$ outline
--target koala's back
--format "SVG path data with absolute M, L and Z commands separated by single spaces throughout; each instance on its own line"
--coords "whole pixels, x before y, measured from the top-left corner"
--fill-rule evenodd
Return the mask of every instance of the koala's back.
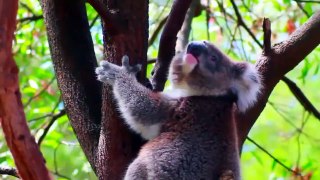
M 130 166 L 128 170 L 130 175 L 130 167 L 133 173 L 138 171 L 134 168 L 140 168 L 140 172 L 139 176 L 133 176 L 133 177 L 145 179 L 219 179 L 219 177 L 225 170 L 230 170 L 234 173 L 235 179 L 240 179 L 237 143 L 236 144 L 235 126 L 232 113 L 233 109 L 233 100 L 227 97 L 210 97 L 196 96 L 194 97 L 186 97 L 180 99 L 172 111 L 171 118 L 166 121 L 163 126 L 160 135 L 146 144 L 141 150 L 137 159 Z

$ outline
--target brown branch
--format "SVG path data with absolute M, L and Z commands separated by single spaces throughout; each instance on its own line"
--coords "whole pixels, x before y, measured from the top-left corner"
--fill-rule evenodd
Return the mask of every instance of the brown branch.
M 237 6 L 234 1 L 235 0 L 230 0 L 235 12 L 237 17 L 238 25 L 241 25 L 249 34 L 258 45 L 262 48 L 263 46 L 259 40 L 258 40 L 250 29 L 246 24 L 243 19 L 239 11 Z
M 32 7 L 31 9 L 27 4 L 20 1 L 19 4 L 20 6 L 24 8 L 32 14 L 35 14 L 33 10 L 32 11 Z
M 10 175 L 15 177 L 20 178 L 20 177 L 16 169 L 15 168 L 7 167 L 0 167 L 0 174 L 5 175 Z
M 257 62 L 256 66 L 258 70 L 262 76 L 262 80 L 263 88 L 259 96 L 257 104 L 253 107 L 248 110 L 245 114 L 238 113 L 236 117 L 237 117 L 237 122 L 240 146 L 241 147 L 248 133 L 258 117 L 264 108 L 271 93 L 277 83 L 283 78 L 285 74 L 296 66 L 300 62 L 315 48 L 319 45 L 320 41 L 319 31 L 320 23 L 320 12 L 317 12 L 303 25 L 292 34 L 287 40 L 272 47 L 272 51 L 268 54 L 262 54 Z
M 320 120 L 320 113 L 310 101 L 304 94 L 300 88 L 292 81 L 286 77 L 283 77 L 282 80 L 283 81 L 285 82 L 290 90 L 295 96 L 299 102 L 303 105 L 304 109 L 311 113 L 319 120 Z
M 95 164 L 101 124 L 101 84 L 97 82 L 94 70 L 97 64 L 95 55 L 86 12 L 85 2 L 76 0 L 42 0 L 41 4 L 46 24 L 51 55 L 58 84 L 66 109 L 68 117 L 83 150 L 94 171 L 96 170 Z
M 310 14 L 305 10 L 301 4 L 302 3 L 296 2 L 299 8 L 299 10 L 300 8 L 302 12 L 309 18 L 310 18 Z
M 308 99 L 302 92 L 297 85 L 293 86 L 290 79 L 284 76 L 281 80 L 288 86 L 293 94 L 298 100 L 305 109 L 313 114 L 318 118 L 319 111 L 317 111 L 317 110 Z M 271 24 L 269 19 L 268 18 L 264 18 L 263 25 L 264 38 L 263 53 L 266 54 L 270 54 L 272 50 L 271 47 Z M 250 29 L 245 28 L 248 32 L 249 34 L 253 34 L 250 30 Z M 238 15 L 238 19 L 242 19 L 241 15 L 239 13 Z M 241 26 L 246 26 L 245 23 L 242 23 Z M 250 36 L 254 39 L 256 38 L 254 36 Z M 301 92 L 299 93 L 293 93 L 295 92 Z M 237 9 L 237 7 L 234 8 Z M 258 44 L 259 46 L 261 45 L 259 44 Z
M 32 101 L 40 96 L 41 96 L 41 94 L 45 92 L 50 86 L 53 82 L 54 82 L 55 78 L 54 76 L 49 82 L 49 83 L 44 86 L 40 91 L 33 96 L 29 98 L 27 102 L 23 105 L 24 107 L 24 108 L 28 106 Z
M 268 18 L 264 18 L 263 23 L 264 38 L 263 51 L 268 54 L 269 52 L 270 54 L 271 48 L 271 23 L 269 19 Z
M 316 109 L 297 86 L 293 86 L 291 82 L 291 84 L 289 83 L 290 81 L 292 82 L 290 79 L 284 76 L 283 75 L 282 81 L 287 84 L 287 85 L 293 94 L 298 100 L 305 109 L 315 115 L 316 118 L 317 117 L 319 113 Z M 264 40 L 264 47 L 263 45 L 264 54 L 272 56 L 271 41 L 271 25 L 270 20 L 265 18 L 263 22 Z M 245 29 L 257 43 L 260 47 L 262 47 L 261 44 L 260 45 L 252 32 L 247 26 L 244 22 L 239 12 L 237 7 L 233 1 L 234 0 L 231 0 L 233 3 L 235 11 L 237 15 L 238 21 L 240 18 L 241 23 L 239 25 L 243 26 Z M 293 93 L 295 92 L 301 92 L 299 93 Z M 281 44 L 280 42 L 279 46 Z M 310 103 L 305 103 L 308 102 Z
M 153 73 L 152 71 L 153 76 L 151 81 L 154 91 L 162 91 L 165 83 L 167 79 L 167 74 L 171 60 L 174 55 L 175 51 L 175 46 L 177 38 L 176 36 L 182 25 L 186 14 L 192 0 L 175 0 L 174 2 L 167 21 L 160 39 L 159 49 L 157 61 L 154 68 Z
M 150 47 L 154 42 L 162 28 L 166 22 L 168 18 L 168 16 L 167 16 L 161 20 L 153 33 L 150 38 L 148 42 L 148 47 Z
M 45 137 L 49 131 L 51 127 L 57 119 L 58 119 L 66 114 L 66 111 L 65 110 L 61 110 L 58 114 L 52 116 L 52 117 L 47 126 L 44 128 L 43 133 L 40 137 L 38 141 L 38 145 L 40 146 Z
M 33 15 L 35 16 L 27 17 L 19 19 L 18 20 L 19 23 L 23 23 L 27 21 L 36 21 L 44 18 L 43 17 L 42 15 Z
M 19 90 L 18 77 L 18 69 L 16 64 L 13 59 L 12 49 L 12 45 L 16 23 L 16 18 L 18 6 L 18 1 L 14 0 L 8 1 L 4 0 L 0 0 L 0 22 L 1 26 L 0 37 L 0 42 L 1 46 L 0 51 L 0 67 L 1 71 L 0 82 L 0 120 L 7 144 L 13 156 L 17 168 L 22 179 L 28 180 L 37 179 L 51 179 L 48 171 L 45 166 L 44 159 L 34 139 L 29 130 L 25 117 L 21 100 L 21 95 Z
M 91 22 L 89 26 L 89 29 L 93 29 L 92 28 L 98 19 L 99 17 L 99 15 L 96 15 L 95 17 Z
M 127 23 L 125 20 L 126 19 L 120 18 L 123 17 L 119 15 L 119 11 L 117 10 L 110 9 L 100 0 L 87 0 L 87 1 L 97 12 L 98 13 L 105 24 L 106 28 L 107 29 L 109 34 L 112 34 L 120 32 L 122 30 L 127 29 L 128 24 Z

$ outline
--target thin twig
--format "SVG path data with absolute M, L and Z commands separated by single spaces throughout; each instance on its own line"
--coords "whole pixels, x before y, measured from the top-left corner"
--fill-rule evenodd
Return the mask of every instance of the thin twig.
M 150 47 L 154 42 L 162 28 L 166 22 L 168 18 L 168 16 L 167 16 L 161 20 L 158 25 L 149 39 L 148 43 L 148 47 Z
M 45 87 L 44 85 L 44 88 L 36 94 L 28 99 L 28 101 L 24 104 L 23 108 L 24 106 L 24 108 L 28 106 L 32 101 L 33 100 L 38 97 L 48 89 L 50 85 L 54 82 L 55 78 L 54 76 L 49 82 L 48 85 L 47 83 Z
M 43 15 L 34 15 L 34 16 L 22 18 L 17 20 L 19 23 L 23 23 L 27 21 L 36 21 L 42 19 L 43 19 Z
M 48 114 L 38 117 L 28 120 L 28 123 L 35 121 L 37 121 L 48 117 L 52 117 L 54 115 L 52 113 L 48 113 Z
M 20 6 L 21 6 L 31 13 L 31 14 L 35 14 L 33 10 L 32 11 L 32 7 L 31 9 L 27 4 L 20 1 L 19 2 Z
M 302 11 L 309 19 L 310 15 L 306 10 L 305 10 L 301 4 L 302 3 L 296 2 L 298 6 Z
M 318 0 L 295 0 L 293 1 L 299 2 L 312 3 L 320 3 L 320 1 Z
M 264 148 L 258 144 L 252 139 L 249 137 L 245 138 L 256 146 L 266 154 L 273 159 L 273 160 L 286 169 L 291 172 L 298 176 L 302 176 L 301 177 L 303 176 L 298 172 L 297 172 L 289 167 L 287 166 L 275 157 Z
M 38 141 L 38 142 L 39 147 L 47 134 L 51 127 L 57 119 L 65 115 L 66 113 L 66 111 L 65 110 L 61 110 L 59 113 L 53 116 L 52 117 L 47 126 L 44 128 L 43 133 L 40 137 Z
M 92 28 L 99 17 L 99 15 L 96 15 L 95 17 L 91 22 L 89 26 L 89 30 L 90 29 Z
M 230 0 L 231 2 L 237 17 L 238 23 L 240 25 L 245 29 L 246 29 L 246 30 L 256 43 L 262 48 L 263 46 L 259 40 L 257 39 L 253 33 L 245 23 L 239 11 L 237 6 L 234 1 L 235 0 Z
M 304 135 L 308 138 L 312 140 L 317 143 L 319 143 L 320 141 L 320 139 L 318 139 L 308 134 L 298 127 L 287 117 L 285 116 L 289 113 L 283 110 L 278 110 L 278 109 L 275 104 L 275 103 L 268 101 L 268 105 L 269 103 L 270 105 L 282 118 L 282 119 L 295 129 L 295 131 Z M 287 105 L 284 106 L 287 107 Z

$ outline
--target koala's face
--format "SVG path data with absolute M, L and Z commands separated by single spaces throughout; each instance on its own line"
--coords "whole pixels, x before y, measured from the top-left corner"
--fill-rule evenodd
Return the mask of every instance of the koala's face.
M 169 77 L 176 88 L 186 89 L 193 92 L 190 94 L 199 95 L 218 95 L 226 93 L 230 89 L 233 77 L 235 75 L 234 70 L 235 63 L 233 62 L 217 48 L 212 44 L 207 41 L 194 41 L 189 43 L 185 51 L 179 54 L 174 57 L 171 65 L 169 73 Z

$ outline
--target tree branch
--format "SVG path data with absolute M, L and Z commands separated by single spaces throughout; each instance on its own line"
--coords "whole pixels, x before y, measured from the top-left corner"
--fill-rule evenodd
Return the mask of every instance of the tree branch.
M 124 18 L 120 18 L 123 17 L 119 15 L 119 10 L 114 9 L 110 9 L 100 0 L 87 0 L 87 1 L 97 12 L 100 16 L 103 21 L 104 22 L 109 34 L 112 34 L 120 32 L 122 30 L 127 29 L 127 25 L 128 25 Z
M 264 18 L 263 23 L 264 38 L 263 51 L 268 54 L 269 52 L 270 54 L 271 48 L 271 23 L 269 19 L 268 18 Z
M 129 163 L 135 158 L 143 142 L 140 136 L 130 131 L 120 116 L 115 103 L 111 87 L 106 85 L 102 89 L 102 110 L 101 126 L 97 156 L 97 175 L 99 179 L 122 179 Z M 142 69 L 137 76 L 140 83 L 146 84 L 147 49 L 148 45 L 148 27 L 149 23 L 148 18 L 148 1 L 144 0 L 120 0 L 100 0 L 103 1 L 104 6 L 118 11 L 121 19 L 125 19 L 127 24 L 126 24 L 124 29 L 119 29 L 117 33 L 110 34 L 110 28 L 103 22 L 103 26 L 104 58 L 110 62 L 117 64 L 121 64 L 121 59 L 125 53 L 130 57 L 130 64 L 133 65 L 138 63 L 142 64 Z
M 16 26 L 16 20 L 18 5 L 18 1 L 14 0 L 8 1 L 4 0 L 0 0 L 0 22 L 1 26 L 0 31 L 0 69 L 1 73 L 0 80 L 0 120 L 7 144 L 13 156 L 17 168 L 22 179 L 28 180 L 37 179 L 51 179 L 48 171 L 46 168 L 43 157 L 34 139 L 29 130 L 25 117 L 21 100 L 21 95 L 19 90 L 18 77 L 18 69 L 16 64 L 13 59 L 12 46 L 13 39 Z
M 168 18 L 168 16 L 167 16 L 161 20 L 153 33 L 150 38 L 148 42 L 148 47 L 152 45 L 157 37 L 162 28 L 165 24 Z
M 286 77 L 283 77 L 282 80 L 283 81 L 285 82 L 290 90 L 295 96 L 300 103 L 304 108 L 306 110 L 311 113 L 319 120 L 320 120 L 320 113 L 304 94 L 300 88 L 292 81 Z
M 44 18 L 43 17 L 42 15 L 33 15 L 35 16 L 27 17 L 19 19 L 18 20 L 19 23 L 23 23 L 27 21 L 36 21 Z
M 101 84 L 97 82 L 94 70 L 97 64 L 90 32 L 84 1 L 72 0 L 42 0 L 41 3 L 46 24 L 50 49 L 59 88 L 60 89 L 68 117 L 83 150 L 94 171 L 96 170 L 95 163 L 101 124 Z
M 243 26 L 248 33 L 261 48 L 263 48 L 263 54 L 268 54 L 272 53 L 271 44 L 271 24 L 269 19 L 265 18 L 264 19 L 263 23 L 264 39 L 264 45 L 262 46 L 256 38 L 252 32 L 245 23 L 240 13 L 239 12 L 238 8 L 235 4 L 233 0 L 231 0 L 233 3 L 233 7 L 236 13 L 237 19 L 241 21 L 240 22 L 239 25 Z M 294 86 L 288 82 L 292 82 L 290 79 L 284 76 L 281 80 L 285 83 L 286 83 L 289 88 L 293 94 L 298 100 L 305 109 L 313 114 L 318 118 L 317 116 L 319 113 L 313 105 L 296 85 Z M 293 93 L 295 92 L 301 92 L 299 93 Z M 310 102 L 308 103 L 303 103 L 305 102 Z
M 177 37 L 176 37 L 179 30 L 180 30 L 184 20 L 185 16 L 190 5 L 192 0 L 175 0 L 174 2 L 167 21 L 160 39 L 159 49 L 157 61 L 154 68 L 152 73 L 153 75 L 151 82 L 154 90 L 157 91 L 161 91 L 164 89 L 164 85 L 167 79 L 167 75 L 169 67 L 171 60 L 175 53 L 175 48 Z
M 15 177 L 20 178 L 20 177 L 16 169 L 15 168 L 7 167 L 0 167 L 0 174 L 5 175 L 10 175 Z
M 290 172 L 294 173 L 295 174 L 300 177 L 303 176 L 300 173 L 294 170 L 287 166 L 278 159 L 275 157 L 264 148 L 257 143 L 252 139 L 249 137 L 247 137 L 247 140 L 254 144 L 256 146 L 270 157 L 277 163 L 283 167 Z
M 238 25 L 241 25 L 249 34 L 258 45 L 262 48 L 263 46 L 259 40 L 257 39 L 253 33 L 245 23 L 238 9 L 236 4 L 235 4 L 234 0 L 230 0 L 231 3 L 233 7 L 237 17 L 238 23 Z
M 267 54 L 262 54 L 257 62 L 256 66 L 258 70 L 262 76 L 262 80 L 263 88 L 261 92 L 256 105 L 248 110 L 245 114 L 238 113 L 236 116 L 237 118 L 237 122 L 239 138 L 239 143 L 240 147 L 241 147 L 248 133 L 258 117 L 264 108 L 269 97 L 276 84 L 283 78 L 286 73 L 292 69 L 308 55 L 313 49 L 317 47 L 320 42 L 319 30 L 320 24 L 320 12 L 317 12 L 303 25 L 292 34 L 287 40 L 272 47 L 272 51 Z
M 61 110 L 58 114 L 52 116 L 52 117 L 47 126 L 44 128 L 43 133 L 40 137 L 38 141 L 38 145 L 40 146 L 45 137 L 49 131 L 51 127 L 57 119 L 58 119 L 66 114 L 66 111 L 65 110 Z

